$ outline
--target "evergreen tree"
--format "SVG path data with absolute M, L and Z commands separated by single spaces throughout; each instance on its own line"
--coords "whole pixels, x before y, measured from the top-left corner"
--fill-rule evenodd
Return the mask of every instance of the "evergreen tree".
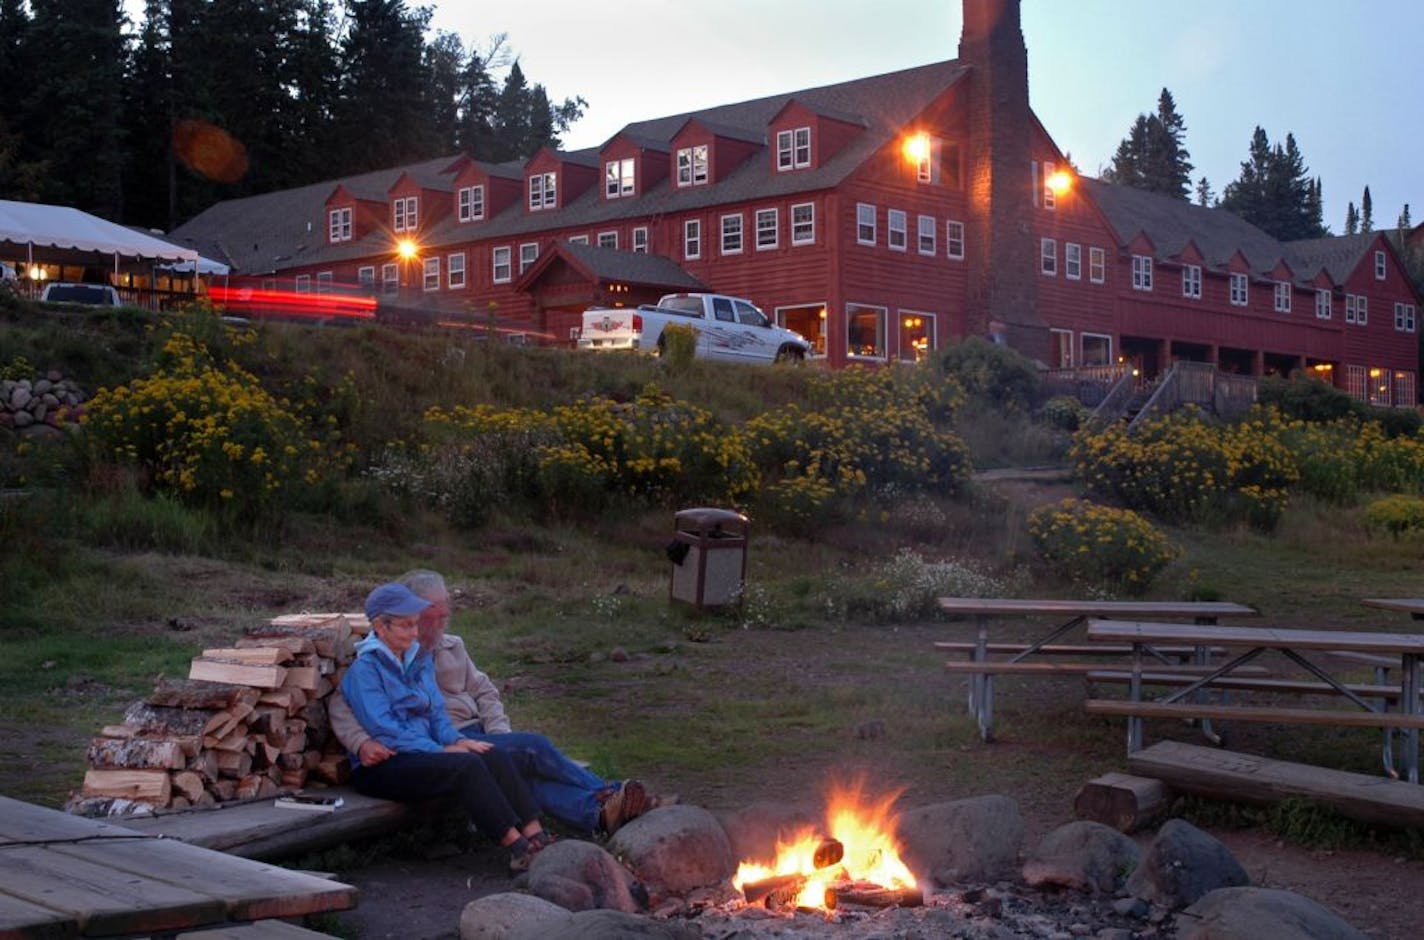
M 1294 240 L 1318 237 L 1326 233 L 1322 224 L 1318 186 L 1309 178 L 1306 166 L 1292 134 L 1287 134 L 1285 144 L 1272 147 L 1264 129 L 1258 126 L 1253 133 L 1247 161 L 1242 163 L 1240 178 L 1227 186 L 1221 202 L 1222 206 L 1280 240 Z
M 338 172 L 354 173 L 411 162 L 432 156 L 437 144 L 433 120 L 425 106 L 429 83 L 422 38 L 431 12 L 427 9 L 409 10 L 403 0 L 347 0 L 348 30 L 341 43 L 342 80 L 332 122 L 340 145 L 333 155 Z
M 43 152 L 32 146 L 27 146 L 27 140 L 20 130 L 23 115 L 13 110 L 0 111 L 0 199 L 38 200 L 47 170 Z M 29 73 L 29 50 L 30 20 L 22 0 L 0 0 L 0 89 L 17 89 L 27 87 L 24 77 Z
M 1358 211 L 1353 201 L 1348 203 L 1345 225 L 1345 235 L 1353 235 L 1357 234 L 1359 230 L 1360 220 Z
M 1215 198 L 1207 177 L 1204 174 L 1198 181 L 1195 190 L 1195 196 L 1196 204 L 1200 206 L 1209 206 L 1213 205 Z
M 516 59 L 507 75 L 495 104 L 493 130 L 489 159 L 499 162 L 530 157 L 531 153 L 524 150 L 530 137 L 529 89 L 520 64 Z
M 294 183 L 302 184 L 330 177 L 331 157 L 339 143 L 334 133 L 333 120 L 341 77 L 340 66 L 335 38 L 336 24 L 332 0 L 302 0 L 292 41 L 293 61 L 290 71 L 291 117 L 290 125 L 294 140 L 295 153 L 291 160 Z
M 429 112 L 438 150 L 442 152 L 452 151 L 457 147 L 466 57 L 463 45 L 458 35 L 441 31 L 425 49 L 425 58 L 428 81 L 426 106 Z
M 465 65 L 460 84 L 459 119 L 456 134 L 457 147 L 479 160 L 493 160 L 495 114 L 499 95 L 493 79 L 488 70 L 487 60 L 476 51 L 471 51 Z
M 1192 194 L 1190 153 L 1184 148 L 1185 124 L 1168 89 L 1162 88 L 1156 113 L 1152 115 L 1140 114 L 1115 153 L 1111 168 L 1102 175 L 1109 181 L 1170 196 L 1185 201 Z
M 1360 230 L 1362 234 L 1367 234 L 1374 231 L 1373 224 L 1372 199 L 1370 192 L 1369 187 L 1365 185 L 1362 197 L 1360 215 Z
M 1397 226 L 1398 230 L 1402 233 L 1407 233 L 1412 227 L 1410 208 L 1409 204 L 1405 203 L 1398 219 Z
M 146 0 L 144 15 L 136 43 L 131 49 L 124 92 L 123 124 L 128 145 L 124 155 L 124 187 L 128 222 L 151 227 L 170 228 L 178 223 L 178 214 L 171 179 L 173 154 L 170 146 L 174 116 L 169 36 L 169 9 L 167 0 Z

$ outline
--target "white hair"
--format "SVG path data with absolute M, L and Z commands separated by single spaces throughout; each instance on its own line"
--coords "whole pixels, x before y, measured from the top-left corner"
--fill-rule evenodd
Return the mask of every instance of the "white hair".
M 437 572 L 425 569 L 415 569 L 405 573 L 398 580 L 415 594 L 425 600 L 430 600 L 435 597 L 448 596 L 448 591 L 443 577 Z

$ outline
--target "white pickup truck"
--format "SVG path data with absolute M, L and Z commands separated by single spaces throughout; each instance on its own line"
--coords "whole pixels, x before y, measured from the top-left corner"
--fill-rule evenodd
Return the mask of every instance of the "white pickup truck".
M 663 355 L 666 345 L 662 330 L 669 324 L 691 325 L 697 332 L 696 357 L 727 361 L 758 362 L 802 361 L 810 351 L 810 343 L 798 333 L 773 325 L 761 310 L 745 299 L 710 293 L 665 294 L 656 305 L 643 305 L 637 308 L 590 308 L 584 312 L 578 342 L 579 348 L 597 350 L 630 349 Z

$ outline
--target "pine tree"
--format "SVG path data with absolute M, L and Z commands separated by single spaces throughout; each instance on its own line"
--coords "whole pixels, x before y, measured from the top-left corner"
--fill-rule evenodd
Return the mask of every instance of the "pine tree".
M 1397 227 L 1401 233 L 1407 233 L 1412 227 L 1410 208 L 1409 203 L 1405 203 L 1398 219 Z
M 1365 185 L 1362 197 L 1360 215 L 1360 230 L 1362 234 L 1367 234 L 1374 231 L 1373 223 L 1372 200 L 1369 187 Z
M 456 139 L 457 147 L 479 160 L 493 160 L 495 113 L 499 96 L 493 79 L 488 71 L 486 58 L 472 50 L 465 65 L 460 84 L 459 117 Z
M 1302 156 L 1292 134 L 1287 134 L 1285 144 L 1272 147 L 1264 129 L 1258 126 L 1253 133 L 1248 160 L 1242 164 L 1240 178 L 1226 187 L 1221 205 L 1280 240 L 1315 238 L 1326 233 L 1321 218 L 1318 187 L 1311 181 Z
M 30 201 L 39 199 L 46 171 L 44 155 L 20 130 L 23 114 L 16 109 L 0 110 L 0 198 Z M 29 73 L 29 52 L 30 20 L 21 0 L 0 0 L 0 89 L 18 89 L 28 86 L 23 77 Z
M 1168 89 L 1163 88 L 1159 98 L 1157 112 L 1151 115 L 1140 114 L 1114 155 L 1111 167 L 1102 174 L 1107 181 L 1187 200 L 1192 193 L 1190 155 L 1183 145 L 1185 124 Z
M 1358 233 L 1360 222 L 1359 214 L 1354 202 L 1352 201 L 1348 203 L 1345 225 L 1345 235 L 1354 235 Z
M 124 164 L 124 186 L 127 212 L 125 222 L 170 229 L 178 223 L 178 212 L 170 177 L 172 154 L 170 145 L 174 115 L 173 89 L 169 41 L 169 8 L 166 0 L 147 0 L 137 42 L 131 49 L 124 91 L 123 121 L 127 142 Z
M 437 148 L 442 152 L 450 152 L 456 148 L 459 135 L 460 113 L 466 56 L 462 42 L 457 34 L 441 31 L 425 49 L 425 58 L 428 81 L 426 97 Z
M 1207 177 L 1203 175 L 1198 181 L 1195 188 L 1195 200 L 1197 205 L 1202 206 L 1212 206 L 1215 200 L 1215 197 Z
M 402 0 L 346 0 L 349 28 L 341 44 L 342 81 L 332 123 L 341 146 L 333 152 L 334 163 L 344 172 L 353 173 L 393 166 L 432 156 L 437 144 L 432 117 L 424 106 L 429 82 L 422 37 L 431 13 L 426 7 L 411 11 Z

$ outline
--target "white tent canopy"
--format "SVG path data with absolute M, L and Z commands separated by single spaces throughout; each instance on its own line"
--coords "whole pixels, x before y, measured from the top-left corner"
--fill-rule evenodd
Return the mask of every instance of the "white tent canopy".
M 201 256 L 197 260 L 197 270 L 200 275 L 230 275 L 230 266 Z M 185 274 L 193 272 L 193 264 L 189 262 L 177 262 L 177 263 L 158 265 L 159 269 Z
M 7 244 L 24 250 L 28 256 L 36 250 L 44 249 L 101 254 L 106 256 L 155 260 L 197 262 L 199 255 L 195 250 L 183 248 L 69 207 L 0 200 L 0 247 Z

